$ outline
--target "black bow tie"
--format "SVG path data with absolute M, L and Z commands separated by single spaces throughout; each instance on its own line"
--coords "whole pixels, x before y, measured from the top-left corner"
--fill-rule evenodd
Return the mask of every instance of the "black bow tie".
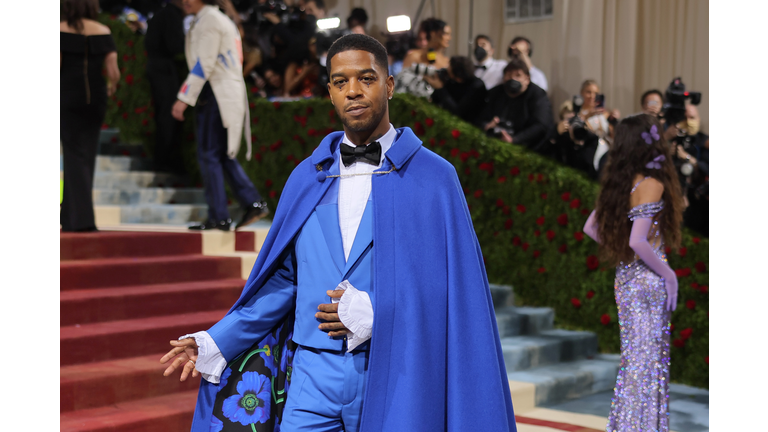
M 486 70 L 487 68 L 487 66 L 483 65 L 478 65 L 477 64 L 476 69 L 481 69 Z
M 365 146 L 355 146 L 355 147 L 342 143 L 340 147 L 341 158 L 344 165 L 348 167 L 359 160 L 376 166 L 380 163 L 381 153 L 381 145 L 375 141 Z

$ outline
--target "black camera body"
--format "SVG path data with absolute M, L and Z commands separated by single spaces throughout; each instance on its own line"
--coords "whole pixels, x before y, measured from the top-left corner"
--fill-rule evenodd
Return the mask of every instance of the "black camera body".
M 573 138 L 578 141 L 584 141 L 590 136 L 591 132 L 587 127 L 584 120 L 578 115 L 583 105 L 583 98 L 578 95 L 574 95 L 572 101 L 574 116 L 569 121 L 569 128 L 573 134 Z
M 668 126 L 674 125 L 686 118 L 686 101 L 690 100 L 690 104 L 697 105 L 701 102 L 701 92 L 686 91 L 685 85 L 680 77 L 676 77 L 669 85 L 665 93 L 665 101 L 662 107 L 661 113 Z
M 503 135 L 502 134 L 502 130 L 511 136 L 515 135 L 514 134 L 514 126 L 512 120 L 505 119 L 500 121 L 497 125 L 488 131 L 488 135 L 497 138 L 501 139 Z

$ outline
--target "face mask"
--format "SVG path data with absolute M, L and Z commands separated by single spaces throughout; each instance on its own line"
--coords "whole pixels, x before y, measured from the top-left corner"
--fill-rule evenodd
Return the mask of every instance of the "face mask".
M 516 80 L 512 79 L 511 79 L 509 80 L 508 80 L 503 83 L 505 91 L 510 95 L 516 95 L 521 92 L 522 87 L 522 83 Z
M 684 129 L 690 137 L 691 136 L 696 135 L 699 131 L 699 121 L 696 119 L 688 119 L 685 121 L 683 121 L 677 124 L 678 129 Z
M 478 62 L 482 62 L 487 56 L 487 52 L 483 47 L 479 46 L 477 46 L 474 51 L 474 54 L 475 58 Z

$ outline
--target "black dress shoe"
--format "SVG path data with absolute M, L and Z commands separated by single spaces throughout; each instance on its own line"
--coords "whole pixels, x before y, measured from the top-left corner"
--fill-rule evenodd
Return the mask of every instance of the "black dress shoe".
M 269 214 L 269 209 L 265 200 L 260 202 L 256 202 L 247 208 L 243 216 L 239 222 L 235 225 L 235 230 L 255 222 Z
M 190 230 L 207 230 L 218 229 L 224 231 L 230 231 L 231 219 L 224 220 L 220 221 L 209 219 L 208 221 L 190 226 L 189 227 Z

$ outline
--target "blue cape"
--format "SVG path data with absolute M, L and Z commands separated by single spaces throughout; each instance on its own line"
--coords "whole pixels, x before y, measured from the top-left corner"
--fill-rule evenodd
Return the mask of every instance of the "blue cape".
M 396 168 L 392 173 L 372 176 L 372 193 L 375 201 L 373 223 L 374 261 L 373 290 L 376 307 L 370 350 L 368 379 L 361 424 L 361 431 L 464 431 L 471 430 L 500 432 L 516 430 L 511 397 L 483 258 L 460 183 L 454 167 L 444 159 L 425 148 L 409 128 L 399 128 L 395 142 L 386 154 L 381 172 Z M 333 181 L 325 177 L 344 132 L 333 132 L 323 140 L 310 157 L 297 166 L 286 183 L 269 232 L 241 296 L 232 309 L 246 303 L 261 287 L 274 269 L 280 255 L 300 230 Z M 217 387 L 202 379 L 192 431 L 208 432 Z M 217 343 L 228 362 L 257 341 L 239 341 L 234 334 L 231 342 Z

